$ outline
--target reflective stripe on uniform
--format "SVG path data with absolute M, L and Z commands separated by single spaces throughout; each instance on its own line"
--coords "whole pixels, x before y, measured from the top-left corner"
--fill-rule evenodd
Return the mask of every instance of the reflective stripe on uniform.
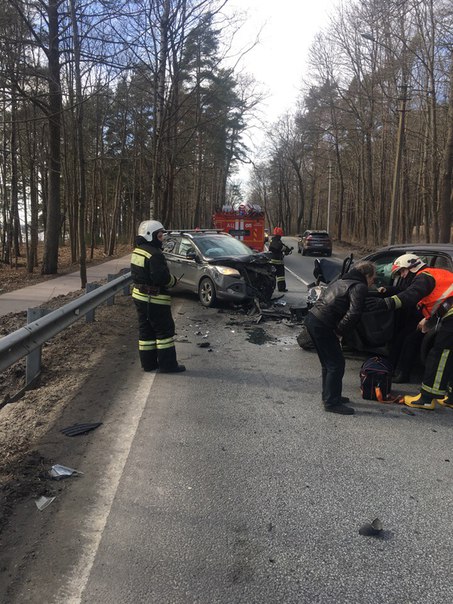
M 171 288 L 172 287 L 176 284 L 177 280 L 175 276 L 173 275 L 172 274 L 168 283 L 167 283 L 165 287 L 167 288 Z
M 137 288 L 133 288 L 132 293 L 132 298 L 143 302 L 155 304 L 166 305 L 171 305 L 171 298 L 169 295 L 165 295 L 161 294 L 156 296 L 149 295 L 141 293 Z
M 158 350 L 161 350 L 170 348 L 174 347 L 174 339 L 175 338 L 171 337 L 170 338 L 162 339 L 157 339 L 156 342 L 156 346 Z
M 280 265 L 284 264 L 284 261 L 283 260 L 271 259 L 270 262 L 271 264 Z
M 400 299 L 397 295 L 394 295 L 390 298 L 394 301 L 395 307 L 395 309 L 398 309 L 402 307 L 402 303 Z
M 152 254 L 143 250 L 136 249 L 132 254 L 130 263 L 143 268 L 145 264 L 145 260 L 151 258 Z
M 150 341 L 143 340 L 139 340 L 139 350 L 144 350 L 142 351 L 149 350 L 153 350 L 157 349 L 156 340 Z
M 150 296 L 150 303 L 154 304 L 167 305 L 171 305 L 171 297 L 167 295 L 160 295 L 156 296 Z
M 441 395 L 446 393 L 445 389 L 441 390 L 440 386 L 444 373 L 445 368 L 449 355 L 452 352 L 448 349 L 444 349 L 440 358 L 434 382 L 432 387 L 422 384 L 422 389 L 427 392 L 434 395 Z
M 277 284 L 279 282 L 285 281 L 285 276 L 280 276 L 276 277 Z

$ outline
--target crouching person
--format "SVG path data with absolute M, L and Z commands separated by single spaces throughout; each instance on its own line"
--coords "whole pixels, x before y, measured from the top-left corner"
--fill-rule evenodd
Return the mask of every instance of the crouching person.
M 428 267 L 424 261 L 415 254 L 407 253 L 396 258 L 392 268 L 392 275 L 407 279 L 410 273 L 415 274 L 409 286 L 400 293 L 386 298 L 374 300 L 369 310 L 384 310 L 388 311 L 413 307 L 417 306 L 424 316 L 418 325 L 418 329 L 424 334 L 431 329 L 436 329 L 433 346 L 428 355 L 420 391 L 416 396 L 405 395 L 404 402 L 407 406 L 422 409 L 430 410 L 434 409 L 436 403 L 453 408 L 453 273 L 445 269 Z
M 144 371 L 150 371 L 157 370 L 162 373 L 185 372 L 185 365 L 178 364 L 177 360 L 174 340 L 175 326 L 171 311 L 171 298 L 167 290 L 176 284 L 177 280 L 169 271 L 166 260 L 162 250 L 162 245 L 165 229 L 160 222 L 153 220 L 140 223 L 136 240 L 136 245 L 131 258 L 131 273 L 133 281 L 132 297 L 137 308 L 139 327 L 139 354 L 142 367 Z
M 305 323 L 315 346 L 322 368 L 322 399 L 325 411 L 346 415 L 354 415 L 354 409 L 344 404 L 350 402 L 348 398 L 342 396 L 342 383 L 345 367 L 345 361 L 341 346 L 341 336 L 355 326 L 365 309 L 365 301 L 369 287 L 373 284 L 375 277 L 375 266 L 372 262 L 363 261 L 358 263 L 340 279 L 328 285 L 321 299 L 317 301 L 306 317 Z

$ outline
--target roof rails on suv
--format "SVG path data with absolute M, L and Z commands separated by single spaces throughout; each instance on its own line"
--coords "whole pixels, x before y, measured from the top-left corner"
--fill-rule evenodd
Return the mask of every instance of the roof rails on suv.
M 218 234 L 222 233 L 228 235 L 222 229 L 204 228 L 197 229 L 175 229 L 167 230 L 166 233 L 171 235 L 172 234 L 182 235 L 186 234 L 191 235 L 195 235 L 205 233 Z

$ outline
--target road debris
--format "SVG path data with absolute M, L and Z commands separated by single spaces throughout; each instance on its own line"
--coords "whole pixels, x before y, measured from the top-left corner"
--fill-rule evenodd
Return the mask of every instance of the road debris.
M 49 471 L 49 476 L 55 480 L 59 480 L 73 475 L 74 474 L 78 475 L 83 473 L 79 471 L 59 464 L 55 464 Z
M 38 510 L 42 511 L 43 510 L 51 504 L 56 498 L 57 497 L 48 497 L 42 496 L 35 500 L 36 507 L 37 505 Z
M 95 423 L 75 424 L 71 426 L 65 428 L 61 430 L 62 433 L 70 437 L 86 433 L 90 431 L 95 429 L 101 425 L 102 425 L 102 422 L 97 422 Z
M 359 532 L 360 535 L 365 536 L 381 537 L 383 529 L 383 523 L 379 518 L 375 518 L 371 523 L 367 523 L 360 527 Z

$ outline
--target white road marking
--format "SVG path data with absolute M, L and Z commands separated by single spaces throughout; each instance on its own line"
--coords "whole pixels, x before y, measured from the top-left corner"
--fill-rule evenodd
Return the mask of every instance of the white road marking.
M 151 390 L 156 374 L 144 372 L 142 378 L 134 392 L 129 391 L 123 396 L 127 397 L 129 411 L 128 418 L 128 430 L 119 430 L 115 438 L 111 443 L 111 451 L 109 462 L 105 465 L 103 473 L 104 479 L 98 484 L 96 505 L 88 511 L 84 518 L 84 530 L 82 530 L 85 546 L 78 563 L 72 570 L 71 575 L 54 600 L 55 604 L 80 604 L 85 589 L 88 583 L 91 572 L 113 502 L 116 495 L 128 456 Z M 178 301 L 172 306 L 173 314 L 179 311 L 184 301 Z
M 285 266 L 285 270 L 287 271 L 295 278 L 306 286 L 310 285 L 308 284 L 310 283 L 301 278 L 292 271 L 292 270 Z

